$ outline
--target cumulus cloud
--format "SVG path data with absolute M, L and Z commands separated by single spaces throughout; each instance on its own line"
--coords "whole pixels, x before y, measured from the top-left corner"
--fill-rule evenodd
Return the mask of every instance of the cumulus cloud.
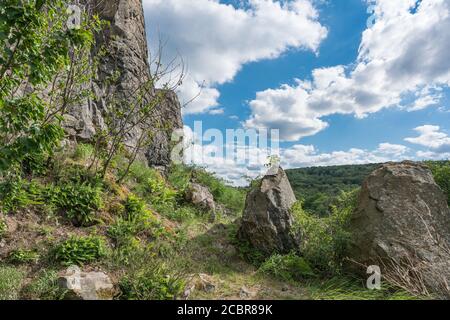
M 357 60 L 353 66 L 339 66 L 317 69 L 312 72 L 311 80 L 297 80 L 296 85 L 284 85 L 277 89 L 270 89 L 256 94 L 256 98 L 249 103 L 252 113 L 251 117 L 245 122 L 248 127 L 260 127 L 279 128 L 282 140 L 295 141 L 303 137 L 313 135 L 327 127 L 323 117 L 334 114 L 352 114 L 358 117 L 363 117 L 389 107 L 400 107 L 410 111 L 419 110 L 438 103 L 442 97 L 441 89 L 450 85 L 450 60 L 448 54 L 450 47 L 450 2 L 446 0 L 376 0 L 375 5 L 376 20 L 374 25 L 364 31 Z
M 422 158 L 427 158 L 427 155 L 433 159 L 437 157 L 447 158 L 450 153 L 450 137 L 447 133 L 442 132 L 440 126 L 429 125 L 425 125 L 413 129 L 420 135 L 416 137 L 405 138 L 405 141 L 418 145 L 426 147 L 430 150 L 426 151 L 420 151 L 417 155 Z
M 200 96 L 185 108 L 185 114 L 208 112 L 217 108 L 220 94 L 216 86 L 232 80 L 244 64 L 264 59 L 273 59 L 278 57 L 284 52 L 291 48 L 310 50 L 316 52 L 321 42 L 327 36 L 327 29 L 318 22 L 318 14 L 311 0 L 249 0 L 241 1 L 241 7 L 223 4 L 216 0 L 143 0 L 151 51 L 157 51 L 158 45 L 155 30 L 161 30 L 165 45 L 163 55 L 165 64 L 178 54 L 183 57 L 188 69 L 188 75 L 180 89 L 179 96 L 186 103 L 201 92 Z
M 185 126 L 185 163 L 198 165 L 204 167 L 209 171 L 237 186 L 243 186 L 248 185 L 249 179 L 253 179 L 264 174 L 267 169 L 265 165 L 268 161 L 268 156 L 277 155 L 280 157 L 282 166 L 287 169 L 292 168 L 354 164 L 380 163 L 391 161 L 399 161 L 411 158 L 409 148 L 402 145 L 387 143 L 381 143 L 375 150 L 367 150 L 356 148 L 352 148 L 345 151 L 335 151 L 327 153 L 320 152 L 312 145 L 304 145 L 298 144 L 288 148 L 261 148 L 255 145 L 241 144 L 236 146 L 236 152 L 246 153 L 245 162 L 238 160 L 235 153 L 231 156 L 225 151 L 228 146 L 214 143 L 204 143 L 205 138 L 197 136 L 190 127 Z

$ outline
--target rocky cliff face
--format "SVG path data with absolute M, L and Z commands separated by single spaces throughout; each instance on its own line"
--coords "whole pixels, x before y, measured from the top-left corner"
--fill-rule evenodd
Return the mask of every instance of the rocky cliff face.
M 144 105 L 158 97 L 159 102 L 153 110 L 150 120 L 127 133 L 126 140 L 126 145 L 131 148 L 135 146 L 143 131 L 152 132 L 153 140 L 148 149 L 144 153 L 147 157 L 150 165 L 157 166 L 167 166 L 170 162 L 170 141 L 173 130 L 182 128 L 181 106 L 175 93 L 168 91 L 160 91 L 151 86 L 147 87 L 144 94 L 141 88 L 151 77 L 149 63 L 149 58 L 143 9 L 141 0 L 84 0 L 87 9 L 93 13 L 98 14 L 101 20 L 108 21 L 110 25 L 97 35 L 94 55 L 98 54 L 100 47 L 106 54 L 102 55 L 96 78 L 91 83 L 96 96 L 94 100 L 87 101 L 84 105 L 72 108 L 66 122 L 67 133 L 77 140 L 91 141 L 97 129 L 105 129 L 105 115 L 114 103 L 126 109 L 142 94 L 142 99 L 139 103 Z M 114 83 L 106 80 L 114 78 Z

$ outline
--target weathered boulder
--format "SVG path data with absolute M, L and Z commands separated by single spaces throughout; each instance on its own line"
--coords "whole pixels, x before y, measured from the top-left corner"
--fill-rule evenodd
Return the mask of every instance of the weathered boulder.
M 450 214 L 445 195 L 434 181 L 431 171 L 424 165 L 411 162 L 385 164 L 375 171 L 365 180 L 359 198 L 358 206 L 350 222 L 350 229 L 353 236 L 349 251 L 349 258 L 364 268 L 370 265 L 379 265 L 383 274 L 398 281 L 410 282 L 414 286 L 420 286 L 422 281 L 426 289 L 439 296 L 450 296 Z
M 58 281 L 61 290 L 65 292 L 65 299 L 72 300 L 112 300 L 115 294 L 114 286 L 109 276 L 102 272 L 83 272 L 77 267 L 70 267 L 61 275 Z
M 198 207 L 209 212 L 211 215 L 211 220 L 215 220 L 216 210 L 216 206 L 213 195 L 211 193 L 208 188 L 197 183 L 192 183 L 187 190 L 185 194 L 185 199 L 193 204 Z
M 149 117 L 131 130 L 127 130 L 125 145 L 130 149 L 135 148 L 140 138 L 145 135 L 151 137 L 150 145 L 138 157 L 142 159 L 146 158 L 151 166 L 166 167 L 170 164 L 172 146 L 171 137 L 174 130 L 178 130 L 183 128 L 181 113 L 181 107 L 176 94 L 168 90 L 158 90 L 151 83 L 148 48 L 143 9 L 141 0 L 81 0 L 87 13 L 98 15 L 100 19 L 109 22 L 109 26 L 97 34 L 93 54 L 96 55 L 101 49 L 102 53 L 96 74 L 90 84 L 95 95 L 78 105 L 70 106 L 65 119 L 65 128 L 68 135 L 72 140 L 92 142 L 98 130 L 108 130 L 108 124 L 105 116 L 111 114 L 111 104 L 126 111 L 134 110 L 134 105 L 139 105 L 138 109 L 157 101 Z M 130 123 L 141 122 L 134 118 L 129 118 Z
M 246 203 L 240 228 L 238 232 L 238 238 L 243 241 L 247 242 L 264 254 L 269 255 L 276 252 L 283 253 L 287 253 L 293 250 L 297 250 L 299 246 L 299 239 L 292 231 L 293 219 L 290 210 L 295 203 L 296 199 L 286 174 L 283 169 L 279 168 L 270 175 L 266 175 L 259 184 L 248 193 Z

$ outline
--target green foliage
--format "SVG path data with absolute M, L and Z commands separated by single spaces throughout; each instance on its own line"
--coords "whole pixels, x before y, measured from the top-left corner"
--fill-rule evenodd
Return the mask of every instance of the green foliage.
M 267 257 L 261 252 L 253 247 L 249 242 L 241 240 L 237 236 L 239 226 L 237 224 L 233 224 L 230 228 L 228 235 L 229 240 L 231 244 L 235 247 L 240 257 L 253 265 L 258 267 L 265 261 Z
M 447 196 L 449 206 L 450 204 L 450 161 L 428 161 L 430 162 L 426 162 L 426 163 L 430 168 L 433 174 L 434 178 L 436 182 L 446 194 Z
M 11 251 L 8 256 L 8 261 L 14 264 L 21 264 L 36 263 L 39 259 L 39 255 L 35 250 L 21 249 L 16 249 L 12 251 Z
M 6 213 L 13 212 L 34 205 L 39 205 L 43 203 L 42 195 L 44 188 L 40 184 L 35 181 L 27 181 L 19 176 L 18 175 L 14 175 L 0 183 L 0 209 Z
M 65 211 L 66 216 L 77 226 L 88 226 L 98 221 L 96 214 L 102 207 L 102 191 L 100 187 L 91 185 L 84 183 L 69 183 L 61 186 L 54 186 L 50 189 L 49 194 L 50 201 L 60 209 Z
M 416 300 L 419 298 L 414 296 L 401 289 L 394 288 L 386 284 L 382 286 L 381 290 L 370 290 L 366 288 L 361 280 L 340 276 L 336 276 L 326 280 L 313 281 L 308 284 L 308 289 L 313 300 L 340 300 L 338 301 L 347 300 Z
M 148 239 L 151 237 L 157 239 L 166 234 L 166 230 L 154 215 L 152 212 L 146 209 L 143 200 L 134 195 L 130 195 L 125 202 L 123 215 L 116 218 L 115 222 L 108 228 L 107 233 L 110 238 L 114 241 L 118 252 L 115 252 L 120 255 L 122 260 L 127 260 L 129 255 L 132 251 L 137 249 L 140 245 L 139 236 Z
M 82 265 L 94 262 L 106 256 L 107 252 L 106 244 L 103 238 L 97 236 L 81 237 L 74 236 L 56 246 L 54 253 L 56 260 L 67 266 L 74 265 Z
M 18 300 L 20 291 L 23 282 L 25 278 L 25 272 L 15 267 L 5 266 L 0 265 L 0 300 Z
M 314 272 L 304 258 L 300 257 L 294 253 L 286 255 L 282 255 L 276 254 L 272 256 L 263 263 L 259 269 L 259 273 L 260 272 L 271 275 L 284 281 L 299 281 L 303 279 L 313 277 L 315 276 Z
M 131 221 L 135 221 L 139 220 L 144 212 L 145 208 L 145 202 L 141 199 L 139 198 L 135 195 L 131 194 L 132 195 L 129 195 L 125 203 L 124 208 L 125 208 L 126 220 Z
M 16 170 L 24 160 L 51 153 L 64 135 L 60 124 L 62 111 L 66 108 L 70 98 L 68 87 L 77 87 L 72 83 L 66 83 L 66 77 L 73 77 L 71 65 L 75 53 L 84 49 L 88 50 L 93 42 L 93 25 L 86 23 L 76 29 L 69 29 L 65 27 L 69 17 L 66 13 L 67 1 L 38 1 L 4 0 L 0 9 L 0 171 L 6 172 Z M 50 86 L 51 81 L 55 79 L 52 91 L 48 95 L 55 99 L 44 101 L 41 93 Z M 27 85 L 33 86 L 33 90 L 19 90 Z M 63 102 L 57 107 L 51 105 L 51 101 Z
M 4 237 L 7 232 L 8 228 L 8 227 L 5 220 L 0 216 L 0 240 Z
M 346 229 L 348 223 L 356 204 L 356 201 L 359 189 L 349 192 L 343 192 L 331 209 L 331 215 L 327 217 L 321 218 L 306 212 L 302 207 L 301 202 L 297 203 L 292 210 L 295 221 L 294 231 L 300 233 L 301 237 L 301 246 L 300 251 L 305 259 L 313 268 L 322 273 L 331 274 L 339 273 L 341 269 L 342 263 L 351 235 Z
M 58 272 L 54 270 L 46 270 L 44 269 L 38 273 L 34 279 L 27 285 L 23 288 L 23 294 L 26 299 L 35 300 L 59 300 L 63 297 L 63 293 L 58 284 Z
M 191 181 L 196 182 L 207 187 L 210 190 L 214 197 L 215 201 L 223 205 L 237 215 L 243 210 L 246 190 L 242 188 L 237 188 L 227 185 L 225 181 L 214 176 L 213 174 L 209 173 L 203 169 L 193 166 L 175 165 L 171 167 L 168 179 L 169 183 L 177 189 L 183 195 L 189 186 Z
M 175 275 L 171 274 L 167 267 L 162 264 L 149 262 L 145 269 L 138 270 L 126 275 L 120 280 L 119 284 L 122 294 L 121 298 L 128 300 L 175 300 L 183 291 L 185 283 L 181 278 Z
M 75 148 L 73 156 L 74 160 L 88 160 L 93 155 L 94 151 L 93 145 L 80 143 Z
M 376 164 L 370 164 L 368 165 L 355 165 L 339 166 L 306 168 L 287 170 L 286 172 L 297 198 L 303 200 L 303 209 L 318 216 L 328 216 L 331 212 L 331 206 L 335 200 L 340 194 L 343 191 L 347 192 L 360 187 L 367 176 L 380 166 Z

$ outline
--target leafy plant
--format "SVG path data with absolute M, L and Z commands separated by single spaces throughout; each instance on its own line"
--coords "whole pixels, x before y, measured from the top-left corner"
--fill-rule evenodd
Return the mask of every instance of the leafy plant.
M 37 262 L 39 258 L 39 254 L 34 250 L 22 249 L 16 249 L 9 253 L 8 258 L 8 259 L 11 263 L 18 264 L 22 264 L 35 263 Z
M 122 292 L 121 298 L 128 300 L 175 300 L 183 291 L 185 284 L 184 280 L 179 277 L 172 274 L 169 271 L 163 264 L 153 263 L 144 269 L 136 271 L 126 275 L 120 280 L 119 285 Z
M 65 241 L 59 244 L 54 250 L 56 260 L 67 266 L 74 265 L 82 265 L 94 262 L 106 256 L 107 251 L 105 242 L 103 238 L 96 236 L 90 236 L 88 237 L 72 237 Z
M 436 182 L 446 194 L 447 196 L 449 206 L 450 204 L 450 161 L 446 161 L 438 162 L 429 161 L 427 164 L 430 168 L 433 174 L 434 178 Z
M 97 220 L 96 212 L 102 208 L 102 192 L 100 187 L 94 186 L 84 183 L 81 184 L 77 183 L 70 183 L 60 186 L 54 186 L 49 193 L 49 197 L 54 204 L 60 209 L 64 210 L 67 217 L 77 226 L 88 226 L 98 221 Z
M 286 255 L 282 255 L 276 254 L 272 256 L 263 263 L 259 269 L 259 272 L 265 273 L 273 276 L 285 281 L 299 281 L 303 279 L 313 277 L 315 276 L 314 272 L 304 258 L 300 257 L 294 253 Z
M 357 189 L 350 192 L 343 192 L 331 209 L 332 212 L 330 216 L 322 218 L 311 214 L 303 210 L 301 202 L 298 202 L 292 209 L 295 221 L 294 232 L 300 232 L 302 241 L 300 251 L 305 259 L 313 268 L 322 273 L 331 274 L 339 273 L 341 269 L 342 263 L 351 234 L 345 229 L 356 204 L 356 200 L 359 190 Z
M 0 9 L 0 171 L 7 173 L 16 171 L 22 163 L 53 152 L 64 133 L 61 127 L 62 116 L 67 108 L 82 93 L 78 92 L 78 80 L 83 78 L 81 74 L 74 76 L 75 66 L 81 55 L 86 56 L 93 41 L 94 24 L 91 19 L 76 29 L 65 28 L 68 18 L 66 1 L 36 1 L 4 0 Z M 42 97 L 44 92 L 50 99 L 44 101 Z M 34 88 L 32 90 L 20 90 L 26 86 Z

